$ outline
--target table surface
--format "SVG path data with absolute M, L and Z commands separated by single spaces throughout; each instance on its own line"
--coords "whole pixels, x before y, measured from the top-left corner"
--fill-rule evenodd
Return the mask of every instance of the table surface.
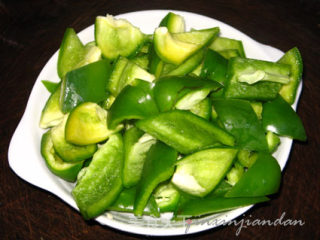
M 100 225 L 94 221 L 87 222 L 73 209 L 52 194 L 33 186 L 21 179 L 9 168 L 7 154 L 10 139 L 24 111 L 32 87 L 41 69 L 54 52 L 58 49 L 64 32 L 67 27 L 73 27 L 77 32 L 94 23 L 95 16 L 109 13 L 113 15 L 140 10 L 155 9 L 172 9 L 190 11 L 220 20 L 240 30 L 258 41 L 275 47 L 285 51 L 296 45 L 300 49 L 304 62 L 304 87 L 298 108 L 298 112 L 305 126 L 309 141 L 304 143 L 294 142 L 289 161 L 283 173 L 282 185 L 279 193 L 272 197 L 272 201 L 254 207 L 241 218 L 247 220 L 277 220 L 284 214 L 283 219 L 302 220 L 304 226 L 248 226 L 240 232 L 237 239 L 319 239 L 319 189 L 320 133 L 319 129 L 320 101 L 319 57 L 320 47 L 320 4 L 317 0 L 305 1 L 256 1 L 252 0 L 214 1 L 205 0 L 191 1 L 172 1 L 168 0 L 154 1 L 137 0 L 107 1 L 36 0 L 28 1 L 0 1 L 0 33 L 1 65 L 0 96 L 1 100 L 0 137 L 1 150 L 0 185 L 0 239 L 148 239 L 152 237 L 132 235 Z M 239 226 L 221 227 L 189 236 L 182 236 L 178 238 L 213 239 L 234 239 Z

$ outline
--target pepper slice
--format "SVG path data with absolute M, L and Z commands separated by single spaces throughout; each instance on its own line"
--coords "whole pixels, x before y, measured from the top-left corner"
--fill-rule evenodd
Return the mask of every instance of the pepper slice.
M 188 111 L 177 110 L 161 113 L 155 116 L 138 121 L 136 125 L 138 128 L 146 132 L 170 146 L 174 148 L 180 153 L 187 154 L 206 148 L 223 144 L 230 146 L 234 146 L 234 138 L 228 133 L 214 124 L 202 118 L 195 115 Z
M 206 89 L 210 91 L 214 91 L 222 87 L 218 82 L 205 80 L 198 77 L 184 76 L 170 76 L 168 77 L 163 77 L 158 80 L 155 85 L 154 90 L 155 100 L 158 106 L 160 111 L 163 112 L 171 110 L 175 105 L 178 100 L 191 91 Z
M 255 113 L 249 102 L 244 100 L 226 99 L 214 99 L 213 104 L 217 113 L 219 118 L 223 124 L 226 130 L 234 136 L 239 147 L 250 150 L 264 151 L 268 151 L 268 147 L 266 139 L 264 130 Z
M 106 85 L 112 70 L 109 61 L 105 60 L 101 60 L 96 62 L 95 62 L 74 70 L 67 73 L 62 85 L 61 97 L 60 102 L 61 100 L 62 110 L 64 113 L 69 112 L 78 105 L 83 102 L 91 102 L 98 103 L 106 99 L 107 97 Z
M 120 123 L 125 120 L 132 119 L 141 119 L 158 113 L 157 107 L 152 97 L 152 93 L 144 86 L 132 86 L 128 85 L 123 89 L 113 103 L 108 114 L 107 119 L 109 129 L 113 129 Z M 146 83 L 144 84 L 149 84 L 151 89 L 151 85 L 148 82 L 142 81 Z
M 285 83 L 289 82 L 290 69 L 289 65 L 259 60 L 252 59 L 248 59 L 236 57 L 229 60 L 227 75 L 228 77 L 226 82 L 226 86 L 224 94 L 226 98 L 238 98 L 250 100 L 269 100 L 274 99 L 277 95 L 281 87 L 281 83 Z
M 79 208 L 81 213 L 85 219 L 94 218 L 102 213 L 115 201 L 122 189 L 122 179 L 123 151 L 123 141 L 120 134 L 117 134 L 110 136 L 109 140 L 102 146 L 99 149 L 94 155 L 90 165 L 86 168 L 84 173 L 73 190 L 72 189 L 72 194 Z
M 136 195 L 136 186 L 132 187 L 123 189 L 123 190 L 119 195 L 115 202 L 110 206 L 109 205 L 108 210 L 133 213 L 134 203 Z M 144 214 L 156 217 L 160 217 L 160 212 L 154 197 L 152 196 L 151 196 L 148 201 L 146 207 L 144 208 L 143 213 Z
M 144 165 L 141 179 L 138 184 L 134 206 L 134 214 L 139 217 L 142 216 L 145 207 L 153 191 L 157 186 L 160 183 L 170 178 L 174 171 L 174 165 L 177 158 L 177 152 L 173 149 L 166 145 L 161 142 L 157 142 L 157 143 L 153 145 L 149 151 Z
M 146 155 L 150 148 L 156 141 L 153 137 L 148 134 L 144 134 L 144 132 L 140 130 L 135 127 L 132 127 L 125 132 L 124 137 L 125 158 L 124 162 L 123 175 L 123 185 L 126 187 L 130 187 L 136 185 L 139 181 L 141 177 L 142 172 L 144 163 L 146 158 Z
M 274 101 L 268 102 L 263 105 L 262 120 L 263 125 L 264 129 L 278 134 L 283 136 L 287 136 L 294 139 L 305 141 L 307 137 L 301 120 L 299 117 L 289 104 L 279 95 Z
M 246 171 L 242 177 L 234 186 L 231 190 L 226 193 L 225 197 L 230 197 L 234 198 L 243 197 L 258 197 L 276 193 L 279 189 L 281 178 L 281 170 L 277 160 L 267 153 L 258 153 L 258 157 L 254 164 Z
M 227 68 L 228 64 L 228 60 L 223 57 L 218 53 L 210 49 L 208 49 L 205 57 L 201 71 L 200 77 L 207 78 L 211 80 L 214 80 L 218 82 L 223 85 L 225 85 Z

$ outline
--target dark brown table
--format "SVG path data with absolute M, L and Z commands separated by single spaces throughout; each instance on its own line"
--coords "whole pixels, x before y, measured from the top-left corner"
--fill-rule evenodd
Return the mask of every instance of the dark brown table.
M 98 1 L 44 0 L 16 1 L 1 1 L 0 2 L 0 69 L 1 126 L 0 131 L 1 156 L 0 179 L 0 239 L 130 239 L 151 238 L 151 237 L 132 235 L 100 225 L 94 221 L 87 222 L 73 209 L 53 195 L 29 184 L 15 175 L 8 165 L 7 153 L 10 139 L 24 111 L 32 87 L 40 71 L 51 56 L 58 48 L 66 27 L 73 27 L 77 32 L 92 24 L 96 16 L 108 13 L 115 15 L 127 12 L 150 9 L 172 9 L 190 11 L 205 15 L 226 22 L 260 42 L 270 45 L 285 51 L 297 45 L 304 59 L 304 87 L 298 110 L 307 131 L 308 139 L 306 143 L 294 142 L 289 161 L 284 171 L 281 191 L 270 202 L 255 206 L 242 217 L 246 220 L 277 220 L 284 214 L 284 219 L 300 220 L 304 222 L 304 226 L 249 226 L 241 231 L 239 239 L 320 239 L 319 220 L 319 191 L 320 133 L 319 129 L 320 111 L 320 76 L 319 72 L 320 60 L 319 56 L 320 48 L 320 5 L 318 0 L 302 1 L 278 1 L 274 0 L 268 1 L 241 0 L 225 1 L 202 0 L 194 1 L 173 1 L 167 0 L 157 1 L 135 0 L 110 1 L 104 0 Z M 238 226 L 219 227 L 219 228 L 193 235 L 179 238 L 212 239 L 235 239 Z

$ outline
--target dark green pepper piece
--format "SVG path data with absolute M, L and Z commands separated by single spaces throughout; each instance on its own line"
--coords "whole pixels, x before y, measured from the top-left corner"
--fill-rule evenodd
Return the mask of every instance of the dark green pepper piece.
M 264 130 L 255 113 L 249 102 L 244 100 L 226 99 L 214 99 L 213 104 L 216 111 L 218 113 L 218 117 L 223 124 L 226 130 L 234 136 L 236 140 L 236 144 L 241 148 L 250 150 L 263 151 L 268 151 L 268 147 L 266 139 Z
M 157 186 L 161 182 L 165 181 L 171 177 L 174 171 L 174 168 L 177 157 L 177 153 L 175 150 L 161 142 L 158 142 L 152 146 L 147 154 L 146 161 L 145 161 L 141 178 L 137 186 L 137 190 L 136 195 L 134 206 L 134 214 L 139 217 L 142 216 L 145 207 L 153 191 Z
M 133 213 L 134 203 L 136 195 L 136 188 L 135 186 L 130 188 L 125 188 L 120 194 L 115 202 L 109 207 L 108 206 L 108 210 Z M 160 217 L 160 213 L 154 197 L 152 196 L 151 196 L 148 201 L 146 207 L 144 208 L 143 213 L 144 214 L 156 217 Z
M 262 120 L 263 126 L 266 131 L 270 131 L 275 133 L 279 135 L 290 137 L 290 138 L 305 141 L 307 137 L 301 120 L 299 117 L 289 104 L 279 95 L 274 101 L 268 102 L 263 105 Z
M 110 63 L 106 60 L 101 60 L 96 62 L 95 62 L 74 70 L 67 73 L 63 81 L 61 101 L 62 109 L 63 113 L 69 112 L 78 105 L 83 102 L 92 102 L 97 103 L 101 102 L 107 98 L 107 94 L 106 87 L 107 82 L 112 70 Z
M 54 93 L 59 86 L 60 85 L 60 81 L 59 83 L 53 82 L 47 80 L 43 80 L 41 81 L 47 90 L 52 94 Z
M 211 80 L 214 80 L 218 82 L 223 85 L 225 84 L 226 79 L 226 75 L 228 63 L 228 60 L 223 57 L 218 53 L 210 49 L 208 49 L 208 50 L 204 59 L 204 60 L 201 72 L 200 77 L 207 78 Z
M 258 157 L 254 164 L 244 173 L 242 177 L 230 191 L 226 193 L 226 197 L 238 198 L 239 197 L 256 197 L 263 196 L 276 193 L 279 189 L 281 178 L 281 170 L 279 165 L 276 159 L 272 157 L 269 153 L 258 153 Z
M 202 89 L 207 88 L 214 91 L 222 87 L 218 82 L 212 81 L 208 81 L 198 77 L 184 76 L 170 76 L 164 77 L 159 79 L 156 83 L 154 88 L 155 100 L 161 112 L 169 111 L 175 106 L 176 102 L 186 94 L 192 90 Z
M 153 99 L 149 91 L 143 83 L 144 87 L 138 86 L 132 86 L 128 85 L 123 89 L 113 103 L 109 111 L 107 119 L 109 129 L 115 128 L 116 126 L 124 120 L 135 119 L 142 119 L 158 113 L 158 110 L 156 104 Z M 152 83 L 145 82 L 145 84 L 150 84 Z
M 227 77 L 226 86 L 224 94 L 226 98 L 238 98 L 250 100 L 269 100 L 274 99 L 277 95 L 282 85 L 281 83 L 286 83 L 290 81 L 289 74 L 290 76 L 290 66 L 285 64 L 276 63 L 265 61 L 252 59 L 248 59 L 236 57 L 229 60 L 228 68 L 227 73 Z
M 138 128 L 146 132 L 170 146 L 174 148 L 181 153 L 187 154 L 206 148 L 223 144 L 230 146 L 234 146 L 234 138 L 228 133 L 214 124 L 202 118 L 195 115 L 188 111 L 180 110 L 175 110 L 167 112 L 161 113 L 155 116 L 138 121 L 136 125 Z

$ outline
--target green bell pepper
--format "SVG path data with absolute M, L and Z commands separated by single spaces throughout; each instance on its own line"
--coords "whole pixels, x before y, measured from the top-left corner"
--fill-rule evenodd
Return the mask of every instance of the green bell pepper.
M 301 120 L 299 117 L 289 104 L 279 95 L 274 101 L 268 102 L 263 105 L 262 120 L 263 125 L 264 129 L 275 133 L 279 135 L 290 137 L 290 138 L 305 141 L 307 137 Z
M 150 85 L 149 90 L 147 87 L 139 85 L 137 86 L 132 86 L 128 85 L 123 89 L 113 103 L 108 113 L 107 119 L 108 127 L 113 130 L 118 124 L 125 120 L 134 119 L 141 119 L 158 113 L 158 110 L 156 104 L 153 99 L 151 91 L 149 91 L 152 85 L 150 83 L 143 81 L 145 85 Z
M 291 69 L 290 82 L 287 84 L 282 86 L 279 93 L 289 104 L 293 104 L 295 100 L 297 92 L 297 89 L 302 78 L 303 68 L 303 64 L 301 55 L 298 49 L 299 48 L 294 47 L 285 53 L 278 62 L 281 63 L 290 65 Z
M 52 94 L 54 93 L 59 86 L 60 84 L 60 82 L 56 83 L 57 82 L 52 82 L 47 80 L 43 80 L 41 81 L 47 90 Z
M 153 191 L 157 186 L 161 182 L 165 181 L 171 177 L 174 171 L 174 168 L 177 157 L 177 153 L 175 150 L 161 142 L 157 142 L 157 143 L 153 145 L 147 154 L 146 160 L 144 165 L 141 179 L 138 184 L 134 206 L 134 214 L 139 217 L 141 217 L 144 209 Z
M 226 98 L 238 98 L 252 100 L 269 100 L 274 99 L 277 95 L 282 85 L 288 83 L 290 80 L 289 76 L 290 74 L 290 66 L 285 64 L 276 63 L 265 61 L 252 59 L 248 59 L 236 57 L 229 60 L 229 65 L 228 65 L 226 86 L 224 94 Z
M 187 94 L 192 91 L 204 89 L 208 89 L 209 92 L 214 91 L 222 87 L 218 82 L 205 80 L 198 77 L 184 76 L 169 76 L 167 77 L 163 77 L 158 80 L 155 85 L 154 90 L 155 100 L 159 108 L 160 112 L 165 112 L 173 109 L 178 100 L 182 98 Z
M 255 113 L 249 102 L 244 100 L 226 99 L 214 99 L 213 102 L 214 107 L 218 114 L 218 117 L 223 124 L 226 130 L 235 137 L 237 146 L 244 149 L 260 151 L 268 151 L 268 146 L 266 141 L 265 134 L 264 130 Z
M 175 110 L 167 112 L 161 113 L 155 116 L 144 119 L 137 122 L 136 126 L 140 129 L 146 132 L 175 149 L 180 153 L 187 154 L 206 148 L 223 144 L 230 146 L 234 146 L 234 138 L 228 133 L 214 124 L 202 118 L 195 115 L 188 111 L 180 110 Z
M 102 145 L 94 155 L 92 161 L 78 181 L 76 187 L 72 190 L 72 194 L 79 208 L 81 213 L 85 219 L 94 218 L 102 213 L 116 200 L 122 189 L 122 179 L 123 151 L 123 141 L 120 134 L 117 134 L 110 136 L 109 140 L 103 145 Z
M 214 80 L 218 82 L 223 85 L 225 85 L 227 68 L 228 64 L 228 60 L 226 59 L 216 52 L 210 49 L 209 48 L 204 59 L 203 65 L 201 71 L 200 77 L 207 78 L 211 80 Z
M 180 197 L 180 193 L 174 186 L 171 182 L 167 182 L 160 184 L 155 190 L 153 194 L 153 195 L 158 206 L 160 210 L 160 212 L 173 212 L 175 211 L 179 201 Z
M 215 39 L 209 47 L 211 49 L 222 54 L 222 55 L 227 51 L 228 53 L 226 54 L 230 55 L 230 54 L 245 58 L 246 57 L 242 41 L 228 38 L 220 37 L 219 37 Z M 232 52 L 237 52 L 235 53 L 230 53 Z
M 97 103 L 101 102 L 107 98 L 107 90 L 106 92 L 107 81 L 111 73 L 111 66 L 108 60 L 100 60 L 69 72 L 68 72 L 63 80 L 61 94 L 62 92 L 61 100 L 62 110 L 64 113 L 69 112 L 78 105 L 83 102 L 92 102 Z
M 115 202 L 110 206 L 109 205 L 108 210 L 116 211 L 133 213 L 135 197 L 136 197 L 136 186 L 132 187 L 123 189 L 123 190 L 119 195 Z M 143 211 L 143 214 L 149 215 L 155 217 L 160 217 L 160 212 L 154 197 L 152 196 L 151 196 L 148 201 Z
M 276 193 L 279 188 L 281 180 L 281 170 L 279 165 L 276 159 L 272 157 L 269 153 L 258 153 L 258 157 L 254 164 L 248 169 L 230 191 L 225 194 L 225 197 L 239 198 L 240 197 L 259 197 L 267 195 Z

